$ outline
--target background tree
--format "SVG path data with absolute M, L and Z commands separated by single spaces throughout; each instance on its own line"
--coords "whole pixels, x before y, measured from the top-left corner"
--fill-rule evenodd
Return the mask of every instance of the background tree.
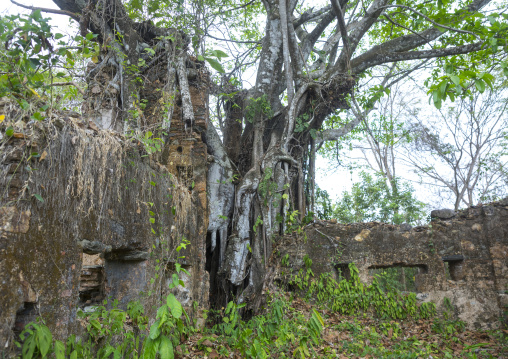
M 94 44 L 87 39 L 81 37 L 70 43 L 63 40 L 64 34 L 52 30 L 47 18 L 39 11 L 35 11 L 30 15 L 0 17 L 0 98 L 5 97 L 15 99 L 21 109 L 26 110 L 37 120 L 42 120 L 41 112 L 49 112 L 56 108 L 72 107 L 72 103 L 76 104 L 84 93 L 83 73 L 85 68 L 83 59 L 85 50 L 90 55 L 89 47 Z
M 390 89 L 386 89 L 386 95 L 379 99 L 375 106 L 364 112 L 359 112 L 359 105 L 355 102 L 348 114 L 359 121 L 358 126 L 346 136 L 343 137 L 333 145 L 324 145 L 321 151 L 329 160 L 331 167 L 335 164 L 336 168 L 348 168 L 350 172 L 361 171 L 359 180 L 352 185 L 351 191 L 344 191 L 332 206 L 327 193 L 323 196 L 322 191 L 318 193 L 319 199 L 319 208 L 333 207 L 328 216 L 337 218 L 341 222 L 347 223 L 363 221 L 380 221 L 398 224 L 405 222 L 413 224 L 419 223 L 425 218 L 424 209 L 425 205 L 415 198 L 413 187 L 405 180 L 398 176 L 402 169 L 400 152 L 404 144 L 412 140 L 410 128 L 405 123 L 411 115 L 418 111 L 418 97 L 410 86 L 398 83 L 393 85 Z
M 349 108 L 357 94 L 363 93 L 360 99 L 361 111 L 367 112 L 383 91 L 422 65 L 419 61 L 406 65 L 399 62 L 450 57 L 457 66 L 450 65 L 439 86 L 431 90 L 436 104 L 449 97 L 452 89 L 470 82 L 483 83 L 490 78 L 473 71 L 463 76 L 462 84 L 455 84 L 453 74 L 464 64 L 462 54 L 477 52 L 479 57 L 499 62 L 497 52 L 506 53 L 506 15 L 486 10 L 490 0 L 395 3 L 389 0 L 354 1 L 334 0 L 320 6 L 308 7 L 298 0 L 230 1 L 217 3 L 213 1 L 153 0 L 147 2 L 111 0 L 53 0 L 60 9 L 48 11 L 68 15 L 79 23 L 81 35 L 95 40 L 93 63 L 87 68 L 83 115 L 103 127 L 123 132 L 164 131 L 171 125 L 172 111 L 178 97 L 187 132 L 201 134 L 226 173 L 235 173 L 239 180 L 228 194 L 234 206 L 222 208 L 227 234 L 227 246 L 221 246 L 221 273 L 227 301 L 231 292 L 241 302 L 261 291 L 273 236 L 284 231 L 286 212 L 297 210 L 303 217 L 307 209 L 305 186 L 310 185 L 313 198 L 315 141 L 335 141 L 361 123 L 357 118 L 330 129 L 323 128 L 324 121 L 338 110 Z M 222 74 L 212 91 L 219 97 L 217 113 L 226 115 L 218 124 L 222 131 L 222 139 L 211 124 L 206 132 L 195 126 L 186 70 L 191 45 L 198 60 L 203 60 Z M 376 83 L 361 80 L 373 75 L 373 69 L 384 64 L 393 64 Z M 256 69 L 254 84 L 247 88 L 242 74 L 251 63 Z M 165 86 L 155 96 L 150 86 L 157 81 Z M 212 39 L 223 43 L 221 51 L 207 45 Z M 264 31 L 250 25 L 258 19 L 264 19 Z M 222 66 L 219 62 L 228 56 L 232 60 Z M 248 265 L 234 260 L 249 257 Z M 221 178 L 209 177 L 209 181 L 214 182 Z
M 388 185 L 383 175 L 372 176 L 368 173 L 362 172 L 360 176 L 362 181 L 353 184 L 351 192 L 345 191 L 334 206 L 334 214 L 338 221 L 342 223 L 347 223 L 377 221 L 382 222 L 396 224 L 408 223 L 413 224 L 420 224 L 426 217 L 424 209 L 425 204 L 417 200 L 414 196 L 414 189 L 407 184 L 399 184 L 398 178 L 393 178 L 390 185 Z
M 413 118 L 412 134 L 416 141 L 408 143 L 406 158 L 420 179 L 434 188 L 438 187 L 447 191 L 440 191 L 441 195 L 450 194 L 456 211 L 461 206 L 471 206 L 479 202 L 494 200 L 506 195 L 506 187 L 503 179 L 508 162 L 508 157 L 501 145 L 507 136 L 508 120 L 507 111 L 508 101 L 505 90 L 499 88 L 486 91 L 483 95 L 476 91 L 470 95 L 457 100 L 454 105 L 439 111 L 435 119 L 424 124 L 420 117 Z
M 414 195 L 414 190 L 408 183 L 400 184 L 398 179 L 395 177 L 389 186 L 385 178 L 379 173 L 373 176 L 365 172 L 361 172 L 360 176 L 361 180 L 353 184 L 351 191 L 343 191 L 341 196 L 334 202 L 332 202 L 327 192 L 319 189 L 317 193 L 317 211 L 319 218 L 326 219 L 336 218 L 339 223 L 348 223 L 376 221 L 395 224 L 409 223 L 413 225 L 422 223 L 426 219 L 425 204 L 417 200 Z

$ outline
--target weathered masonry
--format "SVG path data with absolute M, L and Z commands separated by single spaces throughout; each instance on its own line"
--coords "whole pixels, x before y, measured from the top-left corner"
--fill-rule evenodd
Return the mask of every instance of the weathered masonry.
M 181 101 L 176 94 L 172 120 L 166 138 L 164 151 L 151 153 L 143 142 L 111 132 L 115 108 L 105 112 L 93 111 L 94 95 L 106 93 L 107 81 L 95 83 L 87 94 L 83 118 L 73 113 L 59 113 L 44 122 L 27 125 L 21 120 L 16 126 L 14 137 L 0 140 L 0 350 L 12 348 L 15 337 L 27 323 L 41 316 L 58 339 L 83 331 L 77 317 L 78 308 L 86 310 L 106 300 L 117 300 L 123 309 L 129 301 L 140 300 L 150 317 L 155 303 L 165 295 L 177 261 L 189 272 L 182 279 L 186 285 L 175 293 L 191 315 L 200 315 L 190 309 L 207 307 L 225 292 L 218 284 L 223 276 L 232 281 L 231 273 L 240 271 L 223 265 L 225 256 L 236 254 L 235 243 L 227 242 L 235 190 L 234 171 L 216 134 L 208 130 L 208 76 L 202 62 L 187 62 L 189 86 L 195 121 L 190 128 L 182 119 Z M 276 245 L 280 255 L 288 254 L 294 268 L 303 267 L 303 256 L 310 255 L 316 275 L 326 271 L 346 274 L 348 262 L 355 262 L 364 281 L 371 281 L 372 270 L 393 267 L 417 267 L 414 286 L 421 300 L 436 302 L 441 307 L 447 297 L 455 307 L 457 317 L 476 327 L 493 327 L 499 325 L 508 296 L 508 199 L 491 204 L 475 207 L 456 213 L 447 210 L 433 212 L 433 221 L 427 226 L 415 227 L 370 223 L 346 225 L 318 221 L 306 227 L 307 241 L 299 237 L 286 236 Z M 144 97 L 148 101 L 145 121 L 151 123 L 164 115 L 164 91 L 156 73 L 147 72 Z M 8 113 L 6 102 L 0 101 L 0 114 Z M 177 254 L 174 248 L 188 241 L 186 249 Z M 249 259 L 247 254 L 238 265 L 244 267 Z
M 77 318 L 77 309 L 90 310 L 94 305 L 117 300 L 123 309 L 129 301 L 140 300 L 150 317 L 159 298 L 166 296 L 176 260 L 190 273 L 181 277 L 186 284 L 176 294 L 191 316 L 196 315 L 192 308 L 208 307 L 209 275 L 205 269 L 208 220 L 208 206 L 206 192 L 208 149 L 200 138 L 208 123 L 208 75 L 202 63 L 188 62 L 189 84 L 195 118 L 192 128 L 185 128 L 182 119 L 181 102 L 177 94 L 170 130 L 166 139 L 166 151 L 150 153 L 140 141 L 121 136 L 109 129 L 98 129 L 102 122 L 94 118 L 86 120 L 76 114 L 61 113 L 42 123 L 15 127 L 15 135 L 7 141 L 0 141 L 0 352 L 12 348 L 16 337 L 27 323 L 41 315 L 56 338 L 62 339 L 73 333 L 80 334 L 83 329 Z M 155 97 L 162 93 L 155 90 L 159 83 L 154 76 L 152 93 L 143 95 Z M 190 241 L 186 249 L 176 253 L 175 248 L 184 241 Z M 158 108 L 148 108 L 147 112 L 159 117 Z M 101 94 L 101 84 L 97 83 L 93 93 Z M 158 103 L 157 98 L 150 99 L 150 103 Z M 0 106 L 0 113 L 9 111 Z
M 302 238 L 286 237 L 278 248 L 281 256 L 288 254 L 293 267 L 297 269 L 304 266 L 303 259 L 306 254 L 312 259 L 312 270 L 317 277 L 324 272 L 331 272 L 337 274 L 340 269 L 347 278 L 348 263 L 354 262 L 359 270 L 362 281 L 371 282 L 373 269 L 397 267 L 408 267 L 417 268 L 414 285 L 419 300 L 435 302 L 438 308 L 443 308 L 446 297 L 454 305 L 456 316 L 472 327 L 483 328 L 490 328 L 500 326 L 508 301 L 508 197 L 506 199 L 486 205 L 474 207 L 456 213 L 450 210 L 439 210 L 431 212 L 433 219 L 429 225 L 412 228 L 408 225 L 396 226 L 374 222 L 369 223 L 345 225 L 328 222 L 318 222 L 308 226 L 305 231 L 307 238 L 306 242 Z

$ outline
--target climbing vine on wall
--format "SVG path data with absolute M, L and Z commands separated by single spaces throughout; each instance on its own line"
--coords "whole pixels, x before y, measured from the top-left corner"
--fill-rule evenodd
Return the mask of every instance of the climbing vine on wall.
M 337 282 L 330 273 L 323 273 L 316 279 L 308 261 L 304 259 L 306 267 L 299 270 L 297 274 L 292 275 L 289 284 L 302 292 L 307 300 L 314 299 L 320 304 L 326 306 L 331 310 L 343 314 L 353 315 L 363 312 L 372 312 L 382 318 L 403 319 L 410 317 L 428 319 L 436 314 L 435 303 L 425 302 L 417 305 L 415 293 L 402 293 L 392 287 L 388 287 L 383 291 L 376 277 L 370 285 L 363 284 L 359 278 L 359 271 L 353 262 L 349 264 L 350 279 L 342 278 Z

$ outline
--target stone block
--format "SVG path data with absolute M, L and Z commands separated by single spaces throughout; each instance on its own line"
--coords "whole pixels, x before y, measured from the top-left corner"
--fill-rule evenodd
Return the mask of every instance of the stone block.
M 435 210 L 431 211 L 431 218 L 436 218 L 445 220 L 450 219 L 456 216 L 456 214 L 454 210 L 450 209 L 438 209 L 440 210 Z

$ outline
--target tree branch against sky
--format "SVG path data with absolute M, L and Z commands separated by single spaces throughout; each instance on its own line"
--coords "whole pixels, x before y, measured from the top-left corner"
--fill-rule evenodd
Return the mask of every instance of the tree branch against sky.
M 476 93 L 468 97 L 456 101 L 456 105 L 439 111 L 434 119 L 425 123 L 418 116 L 413 119 L 413 135 L 416 141 L 408 144 L 405 158 L 414 171 L 422 180 L 437 187 L 441 186 L 450 192 L 455 210 L 474 205 L 480 202 L 486 202 L 500 198 L 506 195 L 503 180 L 508 162 L 508 158 L 501 145 L 507 136 L 508 120 L 507 112 L 508 100 L 505 91 L 499 88 L 482 94 Z

